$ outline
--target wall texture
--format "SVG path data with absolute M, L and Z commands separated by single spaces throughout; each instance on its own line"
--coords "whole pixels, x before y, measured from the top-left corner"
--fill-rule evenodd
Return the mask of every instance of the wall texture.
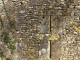
M 51 40 L 51 59 L 54 60 L 80 60 L 80 0 L 0 0 L 0 16 L 3 22 L 4 26 L 4 28 L 2 28 L 1 22 L 0 25 L 0 35 L 5 30 L 9 32 L 9 35 L 12 39 L 12 41 L 16 40 L 15 44 L 14 42 L 15 47 L 14 54 L 11 54 L 11 52 L 7 45 L 4 41 L 3 38 L 5 37 L 0 37 L 0 46 L 3 51 L 3 55 L 4 53 L 5 57 L 0 57 L 0 60 L 7 60 L 5 59 L 10 58 L 12 60 L 43 60 L 51 60 L 48 57 L 46 50 L 42 50 L 43 48 L 47 49 L 48 47 L 48 41 Z M 39 55 L 39 52 L 41 49 L 41 55 Z M 9 22 L 12 21 L 12 23 L 10 26 Z

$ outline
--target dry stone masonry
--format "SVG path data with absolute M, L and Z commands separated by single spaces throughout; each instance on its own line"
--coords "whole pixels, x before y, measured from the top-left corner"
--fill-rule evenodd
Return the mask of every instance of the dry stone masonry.
M 3 51 L 3 54 L 7 57 L 0 57 L 0 60 L 7 60 L 5 59 L 10 58 L 12 60 L 80 60 L 80 0 L 0 0 L 0 15 L 2 19 L 4 22 L 5 29 L 11 33 L 9 33 L 10 37 L 13 37 L 13 41 L 15 39 L 16 41 L 15 46 L 15 50 L 13 56 L 10 52 L 10 49 L 8 49 L 7 45 L 6 45 L 1 37 L 0 38 L 0 47 Z M 1 2 L 4 1 L 7 11 L 9 14 L 11 19 L 15 24 L 14 23 L 15 27 L 11 29 L 10 28 L 8 23 L 8 19 L 5 12 L 4 6 L 5 5 Z M 0 24 L 0 33 L 4 30 L 1 27 L 1 22 Z M 50 48 L 50 51 L 47 49 Z M 49 44 L 50 41 L 50 46 Z

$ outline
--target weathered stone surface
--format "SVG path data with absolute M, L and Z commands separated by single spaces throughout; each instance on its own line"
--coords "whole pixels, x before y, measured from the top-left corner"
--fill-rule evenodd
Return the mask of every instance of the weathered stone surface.
M 11 55 L 9 50 L 6 52 L 8 46 L 4 43 L 1 37 L 0 38 L 0 47 L 4 49 L 4 53 L 6 56 L 7 57 L 12 57 L 11 60 L 41 60 L 48 60 L 49 58 L 50 57 L 46 58 L 48 56 L 45 49 L 43 49 L 44 46 L 47 50 L 47 47 L 49 38 L 52 40 L 51 43 L 51 59 L 54 60 L 79 60 L 80 54 L 80 42 L 79 38 L 80 34 L 80 22 L 79 24 L 80 16 L 80 2 L 79 2 L 80 0 L 49 0 L 4 0 L 5 4 L 7 10 L 10 15 L 11 20 L 14 21 L 15 21 L 15 31 L 13 28 L 11 31 L 10 29 L 8 25 L 9 25 L 8 22 L 9 22 L 7 17 L 6 16 L 5 10 L 3 9 L 4 7 L 2 3 L 2 0 L 0 0 L 0 15 L 3 21 L 4 21 L 5 29 L 6 30 L 10 30 L 9 34 L 12 38 L 13 35 L 14 37 L 17 41 L 16 45 L 15 43 L 16 49 L 16 53 L 15 51 L 14 55 Z M 41 51 L 42 53 L 42 57 L 40 58 L 39 54 L 39 50 L 42 49 Z M 1 29 L 0 27 L 0 32 L 3 31 L 2 27 Z M 1 60 L 5 60 L 5 58 L 2 58 L 0 57 Z M 46 42 L 41 42 L 43 40 Z M 51 39 L 50 36 L 51 36 L 52 36 Z M 50 21 L 51 18 L 51 23 Z

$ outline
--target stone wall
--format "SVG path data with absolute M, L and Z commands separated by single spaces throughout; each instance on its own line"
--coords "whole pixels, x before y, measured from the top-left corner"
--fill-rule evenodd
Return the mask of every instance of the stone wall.
M 44 55 L 39 56 L 39 51 L 43 48 L 47 49 L 48 48 L 47 45 L 49 40 L 51 40 L 51 59 L 54 60 L 80 60 L 80 13 L 79 15 L 80 11 L 80 1 L 78 0 L 4 0 L 4 1 L 6 8 L 8 14 L 12 22 L 13 21 L 15 23 L 14 26 L 15 27 L 11 29 L 8 23 L 9 21 L 7 15 L 6 17 L 6 12 L 4 6 L 4 5 L 1 0 L 0 1 L 0 15 L 4 23 L 5 28 L 4 29 L 0 28 L 0 33 L 4 30 L 6 30 L 10 32 L 9 34 L 11 38 L 12 36 L 14 41 L 14 39 L 16 39 L 16 43 L 15 44 L 16 48 L 14 54 L 10 54 L 10 50 L 6 47 L 6 45 L 1 37 L 0 42 L 0 46 L 3 50 L 4 51 L 4 55 L 6 55 L 6 57 L 0 57 L 1 60 L 6 60 L 6 58 L 10 58 L 12 60 L 39 60 L 43 59 L 45 60 L 49 60 L 49 59 L 46 53 L 41 53 Z M 41 45 L 46 45 L 45 47 Z M 46 59 L 45 57 L 46 55 Z

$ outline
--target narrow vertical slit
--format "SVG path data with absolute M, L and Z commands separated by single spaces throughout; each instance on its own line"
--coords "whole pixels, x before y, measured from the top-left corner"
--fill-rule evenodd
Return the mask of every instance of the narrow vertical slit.
M 50 60 L 51 58 L 51 39 L 50 41 Z M 51 14 L 50 16 L 50 34 L 51 32 Z
M 51 39 L 50 41 L 50 60 L 51 58 Z
M 51 14 L 50 16 L 50 33 L 51 31 Z

